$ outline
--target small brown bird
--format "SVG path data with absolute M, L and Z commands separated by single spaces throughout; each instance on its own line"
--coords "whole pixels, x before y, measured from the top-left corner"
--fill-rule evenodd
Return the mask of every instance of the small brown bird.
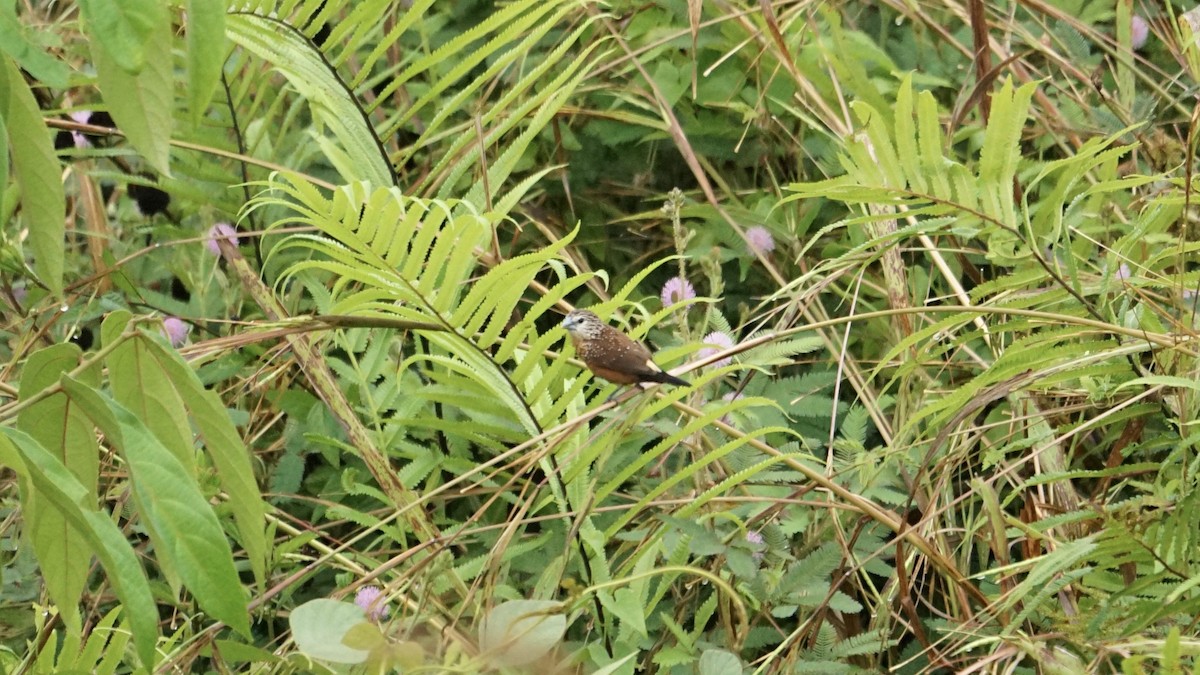
M 585 310 L 574 310 L 567 315 L 562 324 L 570 336 L 578 355 L 595 375 L 618 385 L 632 385 L 642 383 L 667 383 L 686 387 L 689 383 L 662 370 L 653 360 L 648 348 L 628 337 L 619 330 L 604 323 L 592 312 Z

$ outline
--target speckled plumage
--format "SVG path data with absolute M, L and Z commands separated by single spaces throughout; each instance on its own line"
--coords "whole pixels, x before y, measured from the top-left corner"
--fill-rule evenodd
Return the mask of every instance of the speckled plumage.
M 641 383 L 668 383 L 686 387 L 687 382 L 665 372 L 653 361 L 651 352 L 643 345 L 631 339 L 618 330 L 604 323 L 592 312 L 585 310 L 574 310 L 568 314 L 563 323 L 574 344 L 577 354 L 594 374 L 615 384 L 626 385 Z

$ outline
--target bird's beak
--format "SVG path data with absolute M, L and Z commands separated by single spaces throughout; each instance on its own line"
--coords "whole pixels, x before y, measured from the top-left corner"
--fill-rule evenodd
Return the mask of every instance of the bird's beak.
M 578 321 L 575 317 L 569 316 L 563 319 L 562 325 L 564 329 L 569 330 L 577 325 Z

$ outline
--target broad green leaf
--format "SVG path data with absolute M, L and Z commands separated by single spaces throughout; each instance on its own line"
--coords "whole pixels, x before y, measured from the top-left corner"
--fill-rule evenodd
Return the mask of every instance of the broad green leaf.
M 599 594 L 603 606 L 619 619 L 624 629 L 632 631 L 642 638 L 648 637 L 645 621 L 645 608 L 637 594 L 629 588 L 619 588 L 611 595 L 605 593 Z
M 9 173 L 9 163 L 8 159 L 9 155 L 8 134 L 3 115 L 0 115 L 0 157 L 5 160 L 0 162 L 0 222 L 6 222 L 10 214 L 9 210 L 6 206 L 6 201 Z
M 395 178 L 383 148 L 355 98 L 310 43 L 288 25 L 267 17 L 239 14 L 227 16 L 225 30 L 231 39 L 267 62 L 280 72 L 310 106 L 313 116 L 326 126 L 337 140 L 344 160 L 338 163 L 346 183 L 364 179 L 379 188 L 395 184 Z
M 68 85 L 69 68 L 65 63 L 55 59 L 26 38 L 26 28 L 22 25 L 15 12 L 16 3 L 3 1 L 0 5 L 0 49 L 9 55 L 25 70 L 52 89 L 65 89 Z
M 245 550 L 256 578 L 261 584 L 266 582 L 266 562 L 269 551 L 265 530 L 266 506 L 257 485 L 249 452 L 218 395 L 205 387 L 190 366 L 172 348 L 141 335 L 138 340 L 143 351 L 155 364 L 159 372 L 164 374 L 184 402 L 204 443 L 204 447 L 217 471 L 222 488 L 228 495 L 228 500 L 238 527 L 238 538 Z
M 418 672 L 426 660 L 425 651 L 420 642 L 409 640 L 389 644 L 376 652 L 386 655 L 387 663 L 394 664 L 398 672 L 404 673 L 411 672 Z
M 370 651 L 374 651 L 387 646 L 389 642 L 379 626 L 369 621 L 364 621 L 358 623 L 350 628 L 342 639 L 343 644 L 352 648 Z
M 177 575 L 194 596 L 202 610 L 246 636 L 250 630 L 246 599 L 234 565 L 232 552 L 211 506 L 196 484 L 194 477 L 133 413 L 112 400 L 70 378 L 63 378 L 63 384 L 68 394 L 93 420 L 126 461 L 136 504 L 153 542 L 160 563 Z
M 558 646 L 567 628 L 562 603 L 548 600 L 513 600 L 496 605 L 481 621 L 479 630 L 480 647 L 486 654 L 489 664 L 499 667 L 517 667 L 530 664 L 542 658 Z
M 160 173 L 169 176 L 169 153 L 173 122 L 174 89 L 172 48 L 170 28 L 165 6 L 152 2 L 158 9 L 152 12 L 147 9 L 146 16 L 152 16 L 145 28 L 146 35 L 141 49 L 145 52 L 145 66 L 132 71 L 100 40 L 92 42 L 92 54 L 101 92 L 115 122 L 135 149 Z
M 191 429 L 182 400 L 154 357 L 147 352 L 147 341 L 134 337 L 123 341 L 113 349 L 106 361 L 112 394 L 118 403 L 132 412 L 152 431 L 161 444 L 169 450 L 191 475 L 195 475 L 195 452 Z M 102 323 L 101 332 L 102 344 L 107 347 L 119 340 L 131 317 L 128 311 L 121 310 L 109 314 Z
M 30 436 L 16 429 L 0 427 L 0 465 L 5 465 L 34 484 L 35 488 L 60 510 L 67 521 L 86 538 L 127 613 L 138 654 L 146 670 L 153 669 L 158 632 L 158 614 L 150 588 L 138 557 L 110 515 L 97 510 L 93 499 L 90 504 L 88 490 L 75 479 L 74 475 Z
M 726 564 L 729 570 L 733 575 L 746 579 L 752 579 L 755 575 L 758 569 L 758 565 L 751 553 L 742 549 L 731 547 L 725 551 L 726 560 Z
M 28 532 L 39 561 L 47 591 L 58 606 L 67 625 L 77 634 L 82 630 L 78 607 L 91 565 L 91 555 L 86 537 L 71 526 L 58 508 L 37 491 L 32 489 L 21 499 Z M 99 468 L 99 452 L 92 423 L 71 405 L 65 394 L 57 393 L 33 403 L 18 415 L 17 427 L 27 433 L 69 470 L 87 491 L 90 505 L 96 505 Z M 35 352 L 26 363 L 21 379 L 19 397 L 23 402 L 57 383 L 61 374 L 78 365 L 82 350 L 72 343 L 59 343 Z
M 371 652 L 350 647 L 344 643 L 344 638 L 352 628 L 366 622 L 366 616 L 363 610 L 354 604 L 327 599 L 318 599 L 304 603 L 292 611 L 288 620 L 296 646 L 304 653 L 314 658 L 341 664 L 356 664 L 365 662 Z
M 269 664 L 282 666 L 283 659 L 279 656 L 266 649 L 237 640 L 219 639 L 214 641 L 215 646 L 226 664 L 249 664 L 254 663 Z
M 227 55 L 225 28 L 225 3 L 215 0 L 187 0 L 187 21 L 186 32 L 189 108 L 192 125 L 199 125 L 219 83 L 223 64 Z
M 22 213 L 29 231 L 29 242 L 35 257 L 34 266 L 40 279 L 55 296 L 62 293 L 64 261 L 65 199 L 58 161 L 54 153 L 52 140 L 33 96 L 18 70 L 7 56 L 0 56 L 0 113 L 6 128 L 14 173 L 21 188 Z
M 111 55 L 113 64 L 125 72 L 132 75 L 139 73 L 146 62 L 153 63 L 158 54 L 146 44 L 152 40 L 151 33 L 166 28 L 168 16 L 164 10 L 165 5 L 157 0 L 80 0 L 79 5 L 84 21 L 84 28 L 90 40 L 100 49 Z
M 698 665 L 699 675 L 733 675 L 743 672 L 743 665 L 736 655 L 728 651 L 720 649 L 707 649 L 701 655 Z

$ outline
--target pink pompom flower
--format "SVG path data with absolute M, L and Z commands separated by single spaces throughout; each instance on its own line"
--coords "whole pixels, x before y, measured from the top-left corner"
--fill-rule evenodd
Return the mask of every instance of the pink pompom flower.
M 233 226 L 228 223 L 220 222 L 212 226 L 207 233 L 207 239 L 205 243 L 207 250 L 215 256 L 220 256 L 221 252 L 218 243 L 222 238 L 237 247 L 239 241 L 236 230 Z
M 746 240 L 752 253 L 763 255 L 767 254 L 774 250 L 776 245 L 773 237 L 769 230 L 762 226 L 754 226 L 746 230 Z
M 357 591 L 354 603 L 366 613 L 369 620 L 374 621 L 380 621 L 387 618 L 390 611 L 381 589 L 375 586 L 364 586 Z
M 163 319 L 162 326 L 163 333 L 168 339 L 172 346 L 177 348 L 181 346 L 186 342 L 190 329 L 189 325 L 182 320 L 176 317 L 168 317 Z
M 1138 15 L 1131 16 L 1131 46 L 1133 50 L 1140 50 L 1145 46 L 1149 38 L 1150 32 L 1150 26 L 1146 19 Z
M 661 292 L 661 299 L 664 306 L 670 306 L 683 301 L 694 299 L 696 296 L 695 289 L 689 281 L 679 276 L 675 276 L 668 280 L 664 285 Z
M 733 346 L 734 342 L 728 334 L 718 331 L 711 332 L 702 339 L 705 346 L 696 353 L 697 359 L 702 360 L 706 359 Z M 726 357 L 708 365 L 715 367 L 721 367 L 727 365 L 732 361 L 732 357 Z

